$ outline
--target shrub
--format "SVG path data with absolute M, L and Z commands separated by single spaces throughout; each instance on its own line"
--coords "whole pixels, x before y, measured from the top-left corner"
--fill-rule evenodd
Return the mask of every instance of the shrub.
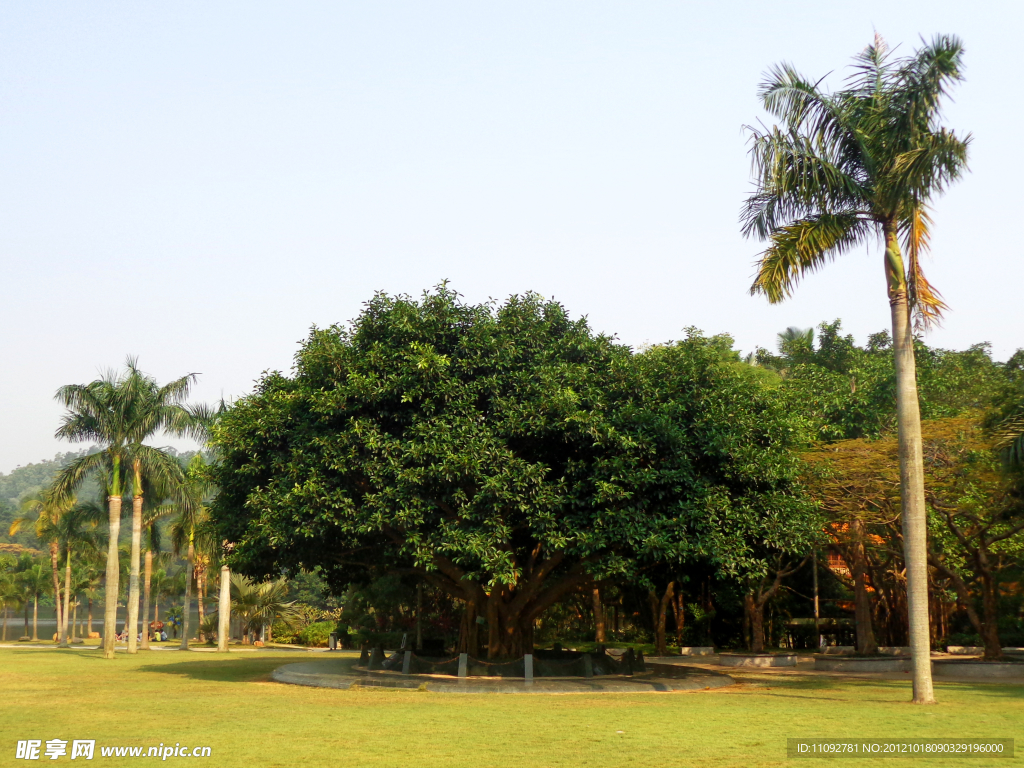
M 280 621 L 276 621 L 273 625 L 271 635 L 273 643 L 288 644 L 298 643 L 297 634 L 299 630 Z
M 329 634 L 335 631 L 336 623 L 329 621 L 322 621 L 312 623 L 300 630 L 297 636 L 299 643 L 303 645 L 317 647 L 323 647 L 328 646 Z

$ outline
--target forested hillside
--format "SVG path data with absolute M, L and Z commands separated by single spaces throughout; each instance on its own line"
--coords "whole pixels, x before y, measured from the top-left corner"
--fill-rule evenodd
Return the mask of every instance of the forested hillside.
M 82 451 L 59 453 L 49 460 L 44 460 L 18 467 L 7 474 L 0 473 L 0 543 L 16 543 L 28 546 L 38 546 L 31 526 L 25 526 L 14 537 L 8 534 L 12 521 L 19 516 L 19 506 L 22 500 L 45 487 L 61 467 L 72 460 L 86 454 L 93 452 L 95 448 L 89 448 Z M 79 493 L 81 498 L 96 497 L 99 493 L 99 486 L 93 478 L 84 483 Z M 185 463 L 194 455 L 194 451 L 179 452 L 170 447 L 162 449 Z

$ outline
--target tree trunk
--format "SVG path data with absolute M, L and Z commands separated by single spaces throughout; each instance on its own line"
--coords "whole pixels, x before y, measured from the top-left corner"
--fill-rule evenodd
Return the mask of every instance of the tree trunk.
M 867 555 L 864 539 L 865 534 L 863 521 L 855 520 L 851 525 L 851 530 L 853 534 L 852 551 L 854 588 L 855 596 L 855 623 L 857 651 L 862 654 L 872 655 L 877 653 L 878 648 L 872 625 L 872 609 L 870 596 L 867 591 L 866 562 Z
M 744 642 L 748 650 L 752 649 L 753 644 L 751 632 L 752 598 L 748 601 L 749 596 L 745 596 L 742 622 L 742 634 Z
M 666 629 L 666 618 L 668 606 L 674 593 L 674 581 L 668 583 L 665 593 L 659 598 L 655 590 L 650 590 L 648 597 L 652 615 L 652 622 L 655 629 L 655 652 L 657 656 L 667 656 Z
M 92 599 L 90 596 L 87 600 L 88 609 L 87 620 L 87 637 L 92 634 L 93 630 L 92 628 L 93 624 L 93 606 Z
M 984 660 L 1003 660 L 1003 655 L 1001 643 L 998 631 L 998 595 L 995 580 L 987 573 L 982 579 L 983 626 L 980 634 L 985 649 L 984 654 Z
M 602 643 L 606 642 L 606 633 L 605 614 L 601 600 L 600 588 L 595 586 L 592 591 L 592 598 L 595 627 L 595 642 Z
M 750 591 L 745 597 L 744 601 L 750 627 L 750 650 L 754 653 L 764 653 L 764 647 L 763 611 L 764 603 L 759 600 L 755 599 L 754 594 Z
M 415 642 L 415 648 L 418 652 L 422 647 L 422 631 L 423 591 L 423 582 L 421 580 L 417 582 L 417 593 L 416 614 L 415 633 L 416 637 Z
M 80 628 L 77 624 L 77 609 L 79 606 L 79 601 L 77 595 L 73 607 L 73 612 L 71 625 L 72 627 L 71 639 L 73 641 L 79 637 L 79 632 Z
M 70 647 L 69 641 L 70 623 L 69 618 L 71 583 L 71 550 L 68 548 L 66 559 L 63 606 L 62 614 L 63 618 L 59 647 Z
M 681 590 L 676 593 L 671 602 L 675 626 L 675 633 L 677 642 L 677 646 L 682 647 L 684 641 L 683 639 L 685 623 L 685 606 L 683 593 Z
M 9 607 L 5 601 L 4 606 L 3 628 L 2 633 L 2 642 L 6 642 L 7 629 L 9 612 Z
M 33 616 L 32 639 L 34 641 L 38 641 L 38 606 L 39 596 L 37 592 L 34 597 Z
M 188 571 L 185 588 L 184 605 L 182 615 L 182 635 L 179 650 L 188 650 L 188 632 L 189 616 L 191 600 L 191 586 L 194 573 L 194 548 L 192 542 L 190 541 L 187 554 Z
M 140 560 L 141 548 L 143 496 L 137 487 L 133 496 L 133 503 L 129 587 L 127 602 L 128 647 L 126 651 L 130 654 L 136 654 L 138 650 L 140 586 Z M 138 471 L 135 478 L 138 485 Z
M 812 550 L 813 609 L 814 615 L 815 638 L 814 645 L 815 651 L 820 651 L 821 647 L 820 614 L 819 590 L 817 552 Z
M 58 638 L 63 637 L 64 624 L 66 617 L 62 614 L 61 605 L 61 593 L 59 573 L 59 547 L 56 541 L 51 541 L 49 545 L 50 556 L 54 590 L 55 602 L 55 614 L 57 625 L 57 630 Z
M 474 601 L 466 600 L 462 618 L 460 625 L 460 631 L 457 651 L 460 653 L 467 653 L 473 656 L 479 656 L 477 613 L 477 607 Z
M 897 416 L 901 486 L 901 511 L 907 579 L 907 592 L 910 642 L 913 672 L 913 703 L 935 704 L 931 670 L 928 605 L 927 522 L 924 488 L 923 452 L 916 375 L 916 369 L 905 273 L 895 222 L 885 222 L 886 255 L 885 260 L 892 323 L 897 393 Z
M 579 561 L 550 583 L 547 578 L 564 562 L 564 553 L 557 551 L 542 559 L 542 547 L 538 543 L 525 559 L 521 577 L 513 585 L 492 585 L 487 592 L 485 586 L 471 579 L 454 563 L 438 555 L 433 556 L 436 569 L 417 568 L 410 571 L 425 579 L 467 605 L 460 630 L 459 651 L 470 653 L 478 638 L 475 615 L 484 608 L 488 620 L 488 660 L 521 658 L 523 654 L 532 652 L 534 624 L 537 618 L 554 603 L 592 583 L 587 561 Z
M 144 574 L 143 595 L 141 649 L 146 650 L 150 650 L 150 618 L 151 586 L 153 555 L 152 550 L 147 548 L 144 561 Z
M 229 644 L 231 611 L 230 592 L 230 571 L 227 565 L 222 565 L 221 572 L 218 617 L 218 652 L 227 652 Z
M 196 584 L 197 602 L 198 632 L 197 636 L 199 642 L 206 642 L 206 638 L 202 629 L 205 617 L 204 606 L 204 587 L 206 566 L 204 561 L 194 567 Z
M 116 612 L 119 589 L 119 571 L 120 567 L 118 551 L 118 542 L 120 523 L 122 498 L 118 495 L 110 495 L 108 499 L 109 536 L 105 583 L 105 604 L 103 642 L 103 654 L 105 659 L 113 659 L 115 654 Z

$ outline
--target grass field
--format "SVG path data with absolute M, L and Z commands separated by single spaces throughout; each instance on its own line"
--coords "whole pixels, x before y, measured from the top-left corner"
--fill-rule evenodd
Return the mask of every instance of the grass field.
M 66 651 L 0 648 L 0 765 L 13 764 L 18 739 L 96 739 L 98 746 L 175 744 L 212 747 L 212 759 L 167 758 L 167 765 L 183 761 L 227 768 L 238 766 L 405 766 L 448 768 L 499 766 L 812 766 L 834 761 L 785 759 L 786 737 L 863 737 L 867 738 L 968 737 L 1016 738 L 1019 754 L 1024 753 L 1024 686 L 939 684 L 940 706 L 918 707 L 908 704 L 909 683 L 813 677 L 787 679 L 747 676 L 741 685 L 721 690 L 669 694 L 471 695 L 373 689 L 345 691 L 287 686 L 269 681 L 269 673 L 280 664 L 317 658 L 308 653 L 271 651 L 228 655 L 155 651 L 104 661 L 96 651 Z M 897 764 L 974 766 L 1024 764 L 1020 755 L 1015 760 L 915 758 Z M 97 747 L 96 762 L 109 765 L 157 763 L 157 758 L 101 758 Z M 854 766 L 869 766 L 882 760 L 856 760 Z

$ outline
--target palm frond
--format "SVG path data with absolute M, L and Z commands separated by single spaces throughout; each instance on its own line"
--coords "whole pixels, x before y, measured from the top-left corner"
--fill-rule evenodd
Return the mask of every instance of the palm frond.
M 915 315 L 915 324 L 923 330 L 938 324 L 941 320 L 943 312 L 948 309 L 938 290 L 934 288 L 925 276 L 921 263 L 922 257 L 928 250 L 930 243 L 930 227 L 931 221 L 927 208 L 919 204 L 905 217 L 902 229 L 904 244 L 908 259 L 907 270 L 907 282 L 908 302 Z
M 761 294 L 767 297 L 770 303 L 777 303 L 787 298 L 803 276 L 817 270 L 829 261 L 865 240 L 870 234 L 867 223 L 856 215 L 823 215 L 808 218 L 778 229 L 772 236 L 772 244 L 763 254 L 757 266 L 757 274 L 751 289 L 751 294 Z
M 994 447 L 1003 454 L 1004 462 L 1013 469 L 1024 469 L 1024 413 L 1008 416 L 993 429 L 993 435 L 995 439 Z
M 840 162 L 835 148 L 824 141 L 773 128 L 769 131 L 751 130 L 751 147 L 750 151 L 752 171 L 759 184 L 759 192 L 749 198 L 741 215 L 743 235 L 768 239 L 775 230 L 793 220 L 822 213 L 836 213 L 849 212 L 861 206 L 865 197 L 865 191 L 854 169 L 845 168 Z
M 938 35 L 911 56 L 896 61 L 891 74 L 890 90 L 894 101 L 894 113 L 900 116 L 896 128 L 901 133 L 927 132 L 935 129 L 940 114 L 941 100 L 949 95 L 950 86 L 962 80 L 964 44 L 958 37 L 951 35 Z
M 91 453 L 74 459 L 59 471 L 50 486 L 50 493 L 57 501 L 66 501 L 72 497 L 85 478 L 91 474 L 109 475 L 112 467 L 108 453 Z M 108 486 L 107 478 L 103 477 L 103 485 Z

